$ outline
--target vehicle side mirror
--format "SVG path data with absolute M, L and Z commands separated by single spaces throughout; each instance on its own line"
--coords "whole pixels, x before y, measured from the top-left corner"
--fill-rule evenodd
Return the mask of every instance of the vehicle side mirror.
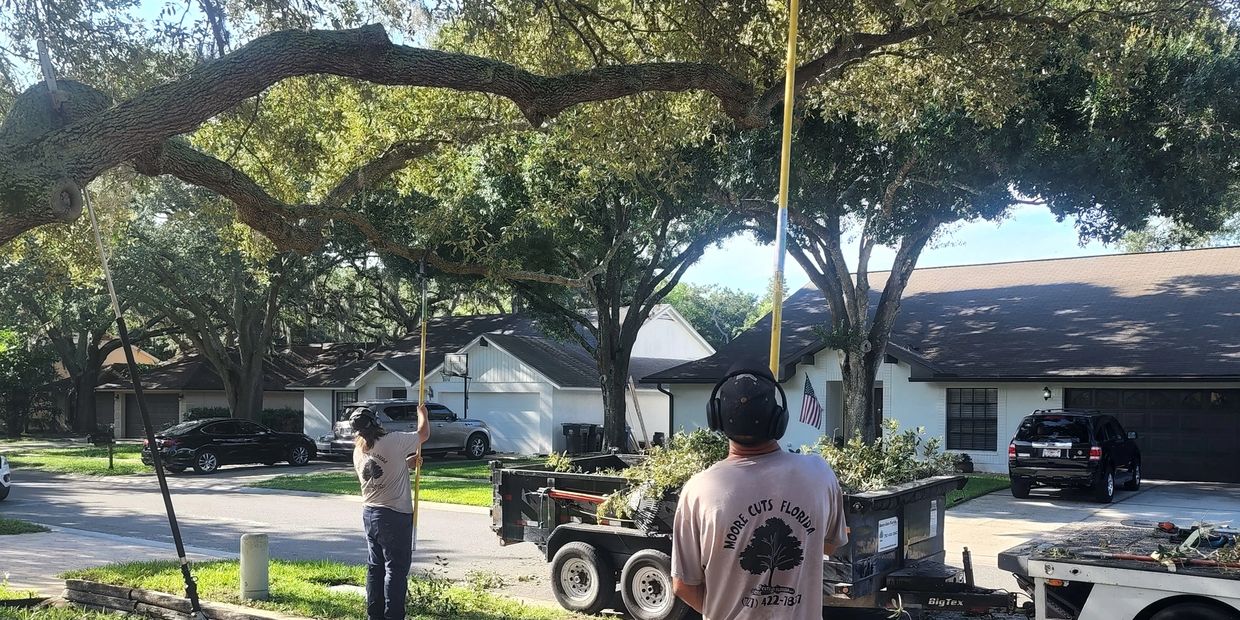
M 455 422 L 459 420 L 459 416 L 456 415 L 458 414 L 453 413 L 451 414 L 450 415 L 450 420 L 451 422 Z
M 1138 433 L 1134 431 L 1128 431 L 1127 434 L 1128 439 L 1133 440 L 1139 439 L 1138 438 Z

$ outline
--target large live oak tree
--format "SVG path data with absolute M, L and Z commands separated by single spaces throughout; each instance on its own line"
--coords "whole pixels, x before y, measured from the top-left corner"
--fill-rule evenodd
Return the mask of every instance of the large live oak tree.
M 178 78 L 135 92 L 115 104 L 99 87 L 65 79 L 53 95 L 42 82 L 17 97 L 0 128 L 0 243 L 40 225 L 76 220 L 82 209 L 82 188 L 103 172 L 128 164 L 143 175 L 170 175 L 218 193 L 236 204 L 239 219 L 269 237 L 280 249 L 309 252 L 323 244 L 323 226 L 337 220 L 358 227 L 379 250 L 426 262 L 444 272 L 482 275 L 494 269 L 446 261 L 422 247 L 397 244 L 346 205 L 349 198 L 437 148 L 433 141 L 397 141 L 372 162 L 357 166 L 320 200 L 280 201 L 241 170 L 179 138 L 282 81 L 299 76 L 332 75 L 384 85 L 428 87 L 487 94 L 508 100 L 535 127 L 575 106 L 651 92 L 703 91 L 714 98 L 725 116 L 741 127 L 762 127 L 783 97 L 777 48 L 785 17 L 764 3 L 682 15 L 655 3 L 606 3 L 592 9 L 573 3 L 571 11 L 530 11 L 503 3 L 464 3 L 449 17 L 466 25 L 445 29 L 445 43 L 491 52 L 502 60 L 464 53 L 394 44 L 380 25 L 334 30 L 282 30 L 258 35 L 228 54 L 202 60 Z M 1075 2 L 1038 0 L 1010 3 L 940 0 L 900 9 L 881 1 L 805 8 L 804 61 L 796 72 L 796 87 L 820 101 L 831 98 L 831 86 L 845 84 L 848 71 L 892 54 L 923 54 L 910 65 L 940 75 L 935 63 L 980 62 L 958 75 L 986 73 L 995 82 L 1020 73 L 1020 57 L 1077 30 L 1111 41 L 1125 36 L 1127 19 L 1138 15 L 1159 25 L 1191 19 L 1213 3 L 1195 0 L 1171 6 L 1134 0 L 1113 0 L 1082 9 Z M 228 23 L 248 24 L 248 15 L 225 15 L 218 5 L 204 20 L 214 54 L 229 49 Z M 513 268 L 504 277 L 571 286 L 583 285 L 581 274 L 548 274 Z M 9 35 L 25 41 L 51 27 L 26 13 Z M 594 62 L 576 62 L 584 53 L 560 53 L 556 63 L 544 61 L 549 50 L 578 39 Z M 59 39 L 52 46 L 60 54 L 90 69 L 82 51 Z M 516 50 L 502 35 L 516 28 L 531 44 Z M 537 67 L 570 62 L 547 75 L 522 68 L 529 55 Z M 87 43 L 98 43 L 105 28 L 95 24 Z M 948 83 L 905 75 L 903 83 Z M 866 89 L 851 83 L 854 100 Z M 303 27 L 316 22 L 311 18 L 293 22 Z M 493 39 L 478 35 L 489 28 Z
M 1029 102 L 1014 110 L 1006 121 L 993 126 L 971 120 L 959 110 L 927 110 L 915 128 L 893 132 L 853 119 L 806 118 L 800 123 L 794 155 L 795 193 L 790 214 L 789 252 L 825 296 L 831 317 L 822 338 L 841 353 L 845 429 L 872 441 L 878 431 L 873 405 L 874 385 L 898 315 L 901 299 L 921 253 L 945 225 L 958 221 L 1001 220 L 1015 205 L 1044 203 L 1059 219 L 1073 219 L 1082 237 L 1113 241 L 1154 217 L 1168 218 L 1191 230 L 1213 230 L 1222 225 L 1240 200 L 1240 107 L 1231 91 L 1240 79 L 1240 59 L 1235 32 L 1218 31 L 1201 38 L 1169 39 L 1161 50 L 1129 73 L 1122 88 L 1075 65 L 1059 68 L 1056 56 L 1046 59 L 1049 78 L 1034 84 Z M 769 201 L 745 198 L 770 195 L 777 156 L 778 135 L 745 137 L 752 157 L 741 160 L 720 200 L 769 219 Z M 871 286 L 870 257 L 878 244 L 895 248 L 894 262 L 877 290 Z M 851 263 L 844 253 L 847 236 L 856 235 L 859 252 Z

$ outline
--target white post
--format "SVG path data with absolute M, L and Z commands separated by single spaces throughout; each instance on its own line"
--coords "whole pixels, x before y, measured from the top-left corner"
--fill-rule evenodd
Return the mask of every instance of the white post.
M 245 534 L 241 536 L 240 549 L 240 581 L 241 599 L 246 600 L 267 600 L 269 595 L 269 540 L 267 534 Z

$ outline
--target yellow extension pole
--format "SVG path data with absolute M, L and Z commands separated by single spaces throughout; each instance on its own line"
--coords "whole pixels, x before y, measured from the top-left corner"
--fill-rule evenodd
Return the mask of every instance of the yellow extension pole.
M 783 284 L 788 213 L 788 194 L 790 167 L 792 122 L 794 103 L 799 2 L 795 0 L 790 0 L 783 119 L 776 241 L 775 270 L 772 295 L 772 324 L 770 350 L 770 368 L 774 378 L 779 379 L 781 327 L 782 320 Z
M 426 402 L 426 390 L 427 310 L 427 297 L 425 272 L 423 267 L 422 276 L 420 342 L 419 395 L 419 407 L 424 406 Z M 415 465 L 414 489 L 413 498 L 413 543 L 412 547 L 416 552 L 417 544 L 417 533 L 419 509 L 421 458 L 422 447 L 419 443 Z M 424 421 L 429 424 L 429 419 Z

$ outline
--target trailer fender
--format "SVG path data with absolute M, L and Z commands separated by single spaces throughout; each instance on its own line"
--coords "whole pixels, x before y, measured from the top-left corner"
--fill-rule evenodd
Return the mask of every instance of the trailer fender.
M 586 524 L 563 524 L 554 529 L 548 539 L 545 549 L 545 556 L 549 562 L 561 547 L 571 542 L 585 542 L 612 557 L 614 567 L 622 567 L 630 556 L 644 549 L 655 549 L 671 555 L 671 539 L 667 537 L 645 535 L 641 531 L 627 528 Z

